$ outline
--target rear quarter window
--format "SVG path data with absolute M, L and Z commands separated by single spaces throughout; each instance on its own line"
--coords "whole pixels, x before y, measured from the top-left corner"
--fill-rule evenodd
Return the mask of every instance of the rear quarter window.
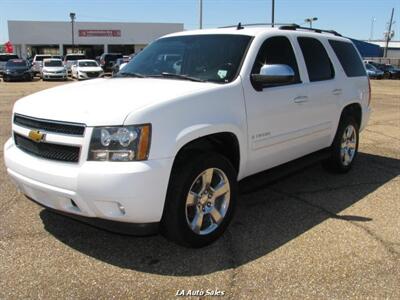
M 366 76 L 365 69 L 360 57 L 352 43 L 340 41 L 333 40 L 329 40 L 329 43 L 331 46 L 342 66 L 347 77 L 353 77 Z

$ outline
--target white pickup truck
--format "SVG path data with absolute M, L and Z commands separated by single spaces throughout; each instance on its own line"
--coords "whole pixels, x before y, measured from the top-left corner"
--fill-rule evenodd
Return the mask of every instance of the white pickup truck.
M 235 27 L 175 33 L 158 39 L 143 50 L 115 77 L 65 85 L 27 96 L 15 103 L 12 119 L 12 135 L 3 148 L 8 174 L 27 197 L 46 207 L 93 224 L 115 230 L 127 229 L 138 234 L 147 234 L 159 230 L 168 238 L 182 245 L 200 247 L 215 241 L 225 230 L 233 216 L 237 197 L 237 181 L 252 175 L 324 149 L 330 153 L 324 165 L 337 172 L 348 172 L 356 158 L 360 131 L 366 126 L 370 113 L 370 86 L 361 58 L 351 41 L 332 31 L 312 30 L 293 25 L 277 28 L 240 26 Z

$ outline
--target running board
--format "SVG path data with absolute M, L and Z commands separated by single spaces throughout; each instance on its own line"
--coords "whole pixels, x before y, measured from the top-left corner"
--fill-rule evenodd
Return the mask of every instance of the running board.
M 260 190 L 273 183 L 283 178 L 293 174 L 322 161 L 330 157 L 330 148 L 326 148 L 313 153 L 302 157 L 284 164 L 256 174 L 245 178 L 239 182 L 239 190 L 240 194 L 245 194 L 252 193 L 258 190 Z

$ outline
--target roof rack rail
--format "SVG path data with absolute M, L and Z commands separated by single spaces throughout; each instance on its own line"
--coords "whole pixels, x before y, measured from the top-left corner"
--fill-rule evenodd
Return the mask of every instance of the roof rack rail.
M 244 27 L 261 26 L 273 26 L 271 25 L 280 26 L 299 26 L 299 25 L 292 23 L 273 23 L 275 24 L 269 23 L 258 23 L 242 24 L 240 21 L 238 24 L 225 26 L 219 27 L 217 28 L 237 28 L 242 27 L 239 29 L 242 29 Z
M 284 25 L 279 27 L 279 29 L 284 30 L 295 30 L 299 29 L 303 30 L 312 31 L 318 33 L 328 33 L 332 34 L 336 36 L 343 36 L 337 32 L 333 30 L 326 30 L 315 28 L 303 27 L 296 24 L 291 24 L 293 25 Z

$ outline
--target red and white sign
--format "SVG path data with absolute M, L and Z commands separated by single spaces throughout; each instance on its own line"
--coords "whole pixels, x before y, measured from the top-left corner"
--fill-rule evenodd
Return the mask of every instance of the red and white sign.
M 13 53 L 13 44 L 9 41 L 4 44 L 4 48 L 6 53 Z
M 121 30 L 79 30 L 79 36 L 82 37 L 121 37 Z

